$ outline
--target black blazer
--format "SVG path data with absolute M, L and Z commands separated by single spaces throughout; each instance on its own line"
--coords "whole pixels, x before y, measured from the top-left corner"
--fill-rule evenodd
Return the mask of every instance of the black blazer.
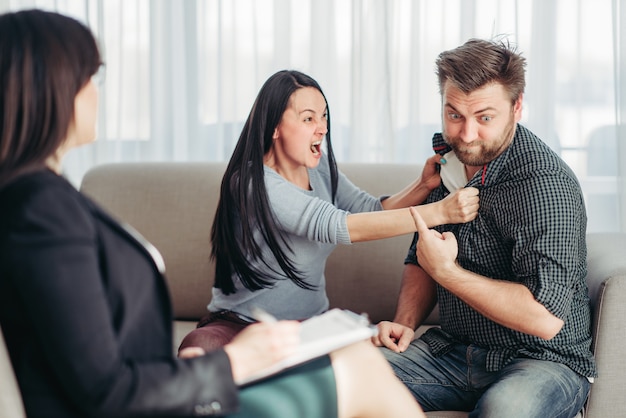
M 29 417 L 50 416 L 77 417 L 98 416 L 111 417 L 141 415 L 185 416 L 228 413 L 236 410 L 239 391 L 233 382 L 228 358 L 223 350 L 190 360 L 178 360 L 172 353 L 172 313 L 166 284 L 155 260 L 142 243 L 61 177 L 47 169 L 20 176 L 0 190 L 0 322 Z

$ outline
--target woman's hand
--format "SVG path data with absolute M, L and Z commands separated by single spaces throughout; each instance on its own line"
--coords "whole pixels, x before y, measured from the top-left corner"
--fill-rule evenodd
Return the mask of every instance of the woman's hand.
M 478 216 L 479 202 L 478 189 L 471 187 L 466 187 L 453 192 L 445 198 L 437 203 L 441 205 L 441 211 L 446 221 L 439 223 L 442 224 L 454 224 L 465 223 L 473 220 Z
M 440 185 L 441 181 L 439 167 L 441 164 L 445 164 L 445 159 L 443 159 L 441 155 L 435 154 L 428 158 L 425 163 L 422 171 L 421 178 L 421 182 L 424 187 L 430 192 Z
M 384 209 L 387 210 L 405 208 L 416 205 L 422 204 L 433 190 L 441 184 L 441 179 L 438 166 L 446 161 L 440 155 L 436 154 L 426 160 L 420 176 L 400 191 L 388 197 L 381 202 Z
M 256 372 L 266 367 L 270 366 L 294 353 L 300 342 L 299 331 L 300 323 L 296 321 L 281 321 L 274 323 L 268 323 L 262 322 L 251 324 L 242 331 L 228 344 L 223 347 L 230 359 L 233 377 L 236 384 Z

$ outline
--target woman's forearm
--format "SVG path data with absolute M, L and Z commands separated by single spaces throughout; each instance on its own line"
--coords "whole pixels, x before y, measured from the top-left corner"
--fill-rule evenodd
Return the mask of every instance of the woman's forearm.
M 347 225 L 351 242 L 357 242 L 388 238 L 416 232 L 415 224 L 408 208 L 371 212 L 356 213 L 347 215 Z M 476 218 L 479 206 L 478 199 L 478 191 L 473 188 L 464 188 L 450 195 L 445 199 L 437 202 L 422 205 L 414 206 L 429 228 L 440 225 L 463 223 L 468 222 Z
M 360 242 L 387 238 L 412 233 L 416 231 L 416 227 L 412 217 L 408 208 L 350 214 L 347 217 L 347 224 L 351 242 Z M 427 205 L 421 205 L 416 207 L 418 211 L 429 227 L 438 225 L 443 217 L 439 212 L 435 204 L 429 204 Z

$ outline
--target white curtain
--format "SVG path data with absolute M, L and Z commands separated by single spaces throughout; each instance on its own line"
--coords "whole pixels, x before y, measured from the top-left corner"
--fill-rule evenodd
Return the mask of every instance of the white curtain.
M 620 175 L 621 162 L 626 160 L 626 127 L 626 29 L 626 5 L 620 0 L 107 0 L 0 0 L 0 11 L 37 7 L 55 10 L 75 16 L 92 27 L 102 44 L 108 75 L 102 94 L 98 142 L 70 154 L 64 166 L 68 177 L 78 185 L 85 171 L 94 165 L 122 161 L 227 161 L 259 88 L 270 75 L 281 69 L 298 69 L 316 78 L 329 99 L 334 147 L 339 161 L 422 163 L 430 154 L 430 137 L 440 129 L 440 101 L 433 64 L 440 51 L 453 48 L 472 37 L 489 38 L 505 35 L 528 59 L 523 122 L 556 150 L 578 175 L 586 196 L 590 232 L 626 229 L 626 189 Z
M 613 0 L 612 4 L 613 16 L 613 21 L 611 26 L 613 31 L 613 47 L 614 65 L 613 72 L 615 83 L 615 108 L 614 106 L 616 131 L 615 140 L 617 150 L 615 160 L 615 164 L 618 168 L 617 183 L 617 195 L 619 199 L 619 216 L 616 223 L 621 226 L 622 230 L 626 229 L 626 183 L 624 180 L 625 171 L 621 168 L 622 163 L 626 161 L 626 52 L 626 29 L 623 28 L 626 24 L 626 5 L 623 0 Z

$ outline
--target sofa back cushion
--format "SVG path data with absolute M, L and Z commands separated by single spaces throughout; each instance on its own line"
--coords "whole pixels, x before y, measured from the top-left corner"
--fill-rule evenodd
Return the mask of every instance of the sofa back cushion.
M 339 245 L 328 259 L 326 269 L 327 289 L 331 305 L 349 309 L 359 313 L 364 312 L 368 314 L 373 322 L 393 319 L 400 287 L 405 258 L 413 237 L 411 234 L 381 240 L 355 243 L 351 245 Z M 399 191 L 421 175 L 422 165 L 390 164 L 345 163 L 339 165 L 340 170 L 357 186 L 375 196 L 389 195 Z M 430 317 L 428 323 L 436 322 L 436 314 Z
M 179 319 L 197 319 L 206 314 L 206 307 L 210 299 L 214 275 L 213 265 L 210 261 L 210 231 L 219 193 L 220 183 L 226 164 L 214 163 L 122 163 L 97 166 L 84 175 L 80 190 L 96 201 L 117 219 L 134 227 L 162 253 L 166 266 L 166 276 L 173 304 L 175 317 Z
M 166 261 L 166 277 L 170 289 L 176 320 L 197 320 L 205 314 L 214 280 L 214 266 L 210 259 L 210 233 L 226 163 L 165 163 L 121 163 L 102 165 L 92 169 L 85 175 L 80 190 L 90 196 L 114 216 L 133 227 L 158 248 Z M 373 321 L 393 318 L 405 256 L 412 238 L 411 234 L 399 237 L 338 247 L 329 258 L 326 269 L 327 287 L 331 305 L 368 313 Z M 356 185 L 376 196 L 396 193 L 421 174 L 422 165 L 347 163 L 338 166 Z

